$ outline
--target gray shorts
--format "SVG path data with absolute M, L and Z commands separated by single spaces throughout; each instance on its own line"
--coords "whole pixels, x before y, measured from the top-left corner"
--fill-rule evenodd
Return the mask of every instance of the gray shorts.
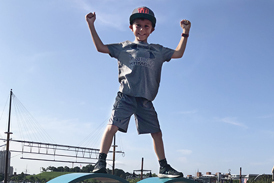
M 127 132 L 128 126 L 130 119 L 130 118 L 134 113 L 138 134 L 153 133 L 159 132 L 161 131 L 158 119 L 157 114 L 151 101 L 148 100 L 144 98 L 138 97 L 134 97 L 118 92 L 113 108 L 110 120 L 109 119 L 109 124 L 117 126 L 121 132 Z

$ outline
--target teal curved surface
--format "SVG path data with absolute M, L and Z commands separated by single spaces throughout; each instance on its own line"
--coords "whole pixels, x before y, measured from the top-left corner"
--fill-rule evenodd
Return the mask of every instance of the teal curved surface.
M 46 183 L 75 183 L 88 179 L 92 178 L 98 180 L 99 180 L 103 183 L 129 183 L 129 182 L 119 177 L 112 175 L 108 174 L 96 173 L 72 173 L 68 174 L 62 175 L 51 180 Z

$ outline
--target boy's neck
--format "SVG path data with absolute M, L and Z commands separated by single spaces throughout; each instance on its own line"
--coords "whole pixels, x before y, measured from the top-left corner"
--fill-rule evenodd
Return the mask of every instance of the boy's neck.
M 134 42 L 135 43 L 148 44 L 147 41 L 140 41 L 135 39 Z

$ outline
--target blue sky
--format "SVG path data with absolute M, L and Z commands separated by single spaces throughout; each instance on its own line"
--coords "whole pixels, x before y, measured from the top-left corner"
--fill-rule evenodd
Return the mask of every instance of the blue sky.
M 13 139 L 22 139 L 19 133 L 37 134 L 23 140 L 46 141 L 60 144 L 77 145 L 99 148 L 101 136 L 110 115 L 111 109 L 119 86 L 118 77 L 117 61 L 105 54 L 98 53 L 93 44 L 84 15 L 90 12 L 97 12 L 96 28 L 103 43 L 115 43 L 135 39 L 129 28 L 129 17 L 133 9 L 140 6 L 149 6 L 154 12 L 157 19 L 156 29 L 147 40 L 151 43 L 157 43 L 172 48 L 176 48 L 182 32 L 179 22 L 183 19 L 188 19 L 193 23 L 184 57 L 164 64 L 159 93 L 154 102 L 161 124 L 168 162 L 186 175 L 193 174 L 198 170 L 204 173 L 209 171 L 213 173 L 220 172 L 227 173 L 229 168 L 234 175 L 238 173 L 241 166 L 244 174 L 255 173 L 270 173 L 274 163 L 273 145 L 274 135 L 274 66 L 273 59 L 274 35 L 273 14 L 274 0 L 257 1 L 253 0 L 209 0 L 205 1 L 175 0 L 171 1 L 165 0 L 140 1 L 124 0 L 119 1 L 109 0 L 79 0 L 63 1 L 59 0 L 25 1 L 2 1 L 0 8 L 0 118 L 0 137 L 5 139 L 7 107 L 6 103 L 11 89 L 41 127 L 52 138 L 39 140 L 40 129 L 35 129 L 30 132 L 20 130 L 14 116 L 12 123 Z M 145 158 L 145 168 L 158 173 L 158 163 L 152 147 L 151 135 L 137 135 L 133 118 L 127 134 L 117 133 L 118 149 L 126 152 L 125 157 L 118 155 L 116 167 L 130 172 L 140 168 L 141 158 Z M 58 163 L 40 162 L 21 160 L 19 154 L 13 154 L 12 164 L 18 173 L 28 169 L 28 173 L 38 173 L 41 167 L 62 165 Z

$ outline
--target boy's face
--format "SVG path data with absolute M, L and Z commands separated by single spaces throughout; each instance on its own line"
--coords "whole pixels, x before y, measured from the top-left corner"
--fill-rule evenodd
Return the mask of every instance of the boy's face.
M 136 42 L 137 41 L 141 41 L 147 43 L 147 39 L 152 32 L 154 31 L 154 27 L 152 27 L 152 22 L 146 19 L 137 19 L 135 20 L 134 20 L 133 24 L 128 27 L 132 30 L 132 31 L 135 37 Z

